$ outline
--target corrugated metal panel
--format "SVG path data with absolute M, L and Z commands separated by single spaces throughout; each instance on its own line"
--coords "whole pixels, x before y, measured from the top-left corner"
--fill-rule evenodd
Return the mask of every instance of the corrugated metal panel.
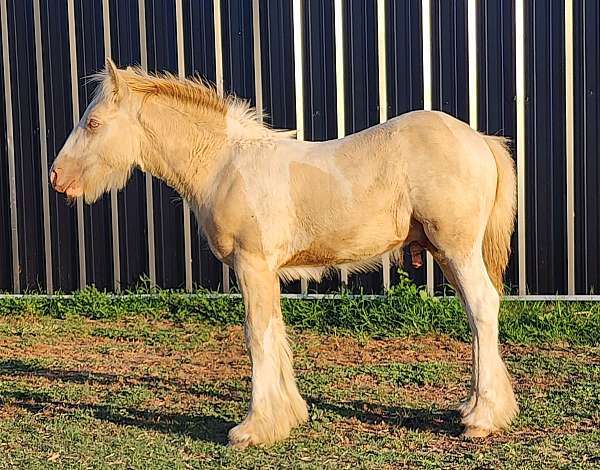
M 295 101 L 293 47 L 292 9 L 289 1 L 270 1 L 261 3 L 260 19 L 261 29 L 261 46 L 263 74 L 263 100 L 265 115 L 265 121 L 271 124 L 274 128 L 289 129 L 296 129 Z
M 141 277 L 148 277 L 149 273 L 148 258 L 148 237 L 146 213 L 145 175 L 136 169 L 127 185 L 118 197 L 119 227 L 120 259 L 121 285 L 123 289 L 131 288 L 137 284 Z M 116 0 L 111 0 L 110 4 L 112 59 L 120 66 L 124 66 L 141 63 L 139 35 L 138 8 L 138 2 L 133 0 L 124 1 Z
M 467 0 L 439 0 L 432 2 L 431 10 L 432 22 L 432 78 L 433 82 L 432 99 L 432 107 L 437 110 L 441 110 L 466 122 L 469 122 L 468 71 L 467 28 Z
M 515 49 L 514 2 L 509 2 L 502 0 L 489 0 L 479 3 L 478 19 L 478 126 L 480 131 L 491 134 L 511 136 L 513 152 L 516 147 L 516 96 Z M 505 280 L 512 290 L 518 286 L 518 260 L 517 237 L 516 231 L 512 239 L 512 251 L 513 255 L 510 260 Z
M 62 8 L 56 8 L 56 2 L 49 0 L 41 0 L 41 12 L 42 42 L 44 58 L 44 87 L 46 98 L 46 116 L 48 149 L 47 162 L 42 171 L 47 171 L 73 127 L 72 118 L 72 103 L 70 79 L 70 62 L 67 13 L 66 2 L 62 3 Z M 77 225 L 77 212 L 65 203 L 65 197 L 51 190 L 49 196 L 51 221 L 53 265 L 53 277 L 55 290 L 70 291 L 78 288 L 79 275 Z
M 164 183 L 154 180 L 153 194 L 154 198 L 155 233 L 157 265 L 157 283 L 159 287 L 178 288 L 183 288 L 185 283 L 184 254 L 184 242 L 182 201 L 178 194 Z M 177 74 L 177 50 L 176 39 L 175 6 L 174 0 L 154 0 L 146 2 L 146 17 L 148 61 L 148 68 L 152 71 L 158 71 L 165 70 Z
M 327 140 L 337 135 L 336 93 L 343 93 L 346 134 L 377 124 L 380 116 L 379 96 L 387 97 L 387 115 L 391 117 L 423 106 L 422 0 L 385 0 L 387 88 L 382 96 L 378 88 L 377 3 L 358 0 L 342 2 L 343 19 L 344 91 L 336 90 L 334 0 L 303 0 L 302 17 L 304 133 L 307 140 Z M 45 289 L 44 233 L 41 180 L 72 127 L 69 34 L 66 0 L 40 0 L 41 57 L 35 47 L 33 2 L 4 0 L 6 5 L 14 137 L 16 205 L 18 232 L 18 280 L 24 289 Z M 526 119 L 526 255 L 527 286 L 530 293 L 567 293 L 567 264 L 565 102 L 565 0 L 530 0 L 525 3 L 525 47 Z M 576 293 L 584 294 L 599 289 L 600 269 L 594 261 L 600 252 L 599 196 L 600 168 L 596 157 L 600 144 L 598 126 L 599 33 L 600 9 L 593 0 L 573 0 L 574 115 L 575 267 Z M 477 122 L 482 131 L 517 136 L 515 2 L 500 0 L 475 1 L 477 16 Z M 432 105 L 469 122 L 467 0 L 431 0 Z M 292 10 L 292 2 L 271 0 L 259 3 L 261 83 L 266 120 L 277 128 L 296 128 Z M 224 89 L 253 101 L 255 96 L 253 44 L 252 0 L 220 2 Z M 137 172 L 118 198 L 120 275 L 124 287 L 132 286 L 150 271 L 145 177 Z M 163 287 L 184 287 L 185 281 L 183 216 L 181 198 L 163 184 L 155 180 L 153 201 L 158 284 Z M 104 66 L 103 0 L 74 0 L 77 83 L 80 113 L 86 108 L 93 90 L 83 78 Z M 182 0 L 185 72 L 216 80 L 214 1 Z M 56 289 L 70 291 L 77 288 L 79 275 L 77 212 L 65 205 L 63 197 L 51 191 L 49 196 L 53 282 Z M 114 282 L 110 200 L 107 196 L 94 206 L 85 208 L 86 281 L 111 290 Z M 146 24 L 149 69 L 177 71 L 175 0 L 146 0 Z M 109 0 L 111 53 L 120 66 L 141 62 L 137 0 Z M 221 264 L 212 256 L 205 241 L 198 238 L 195 220 L 192 224 L 192 282 L 215 289 L 223 284 Z M 11 260 L 11 218 L 6 144 L 0 150 L 0 257 Z M 40 158 L 40 146 L 36 56 L 43 68 L 47 155 Z M 351 288 L 381 293 L 382 272 L 350 277 Z M 506 281 L 515 289 L 519 280 L 516 236 Z M 13 273 L 9 262 L 0 272 L 0 289 L 13 290 Z M 338 279 L 310 285 L 310 291 L 326 292 L 339 287 Z M 425 268 L 413 272 L 406 266 L 415 281 L 425 283 Z M 0 123 L 6 129 L 3 92 L 0 97 Z M 287 292 L 299 292 L 299 283 L 286 287 Z M 437 286 L 444 282 L 436 270 Z
M 12 272 L 10 261 L 12 257 L 11 237 L 9 176 L 8 165 L 7 142 L 6 108 L 6 104 L 4 94 L 4 69 L 3 63 L 4 59 L 3 52 L 4 47 L 9 47 L 9 45 L 3 43 L 0 49 L 0 77 L 2 78 L 3 88 L 0 93 L 0 126 L 2 126 L 3 132 L 2 136 L 4 141 L 0 147 L 0 256 L 5 262 L 0 270 L 0 291 L 13 291 Z M 3 23 L 6 18 L 2 18 Z
M 388 114 L 389 118 L 414 110 L 423 109 L 423 79 L 421 17 L 421 0 L 388 0 L 387 7 L 387 23 L 386 27 L 387 33 L 388 63 L 387 67 L 388 77 L 387 81 L 388 95 Z
M 18 222 L 19 232 L 19 261 L 21 290 L 45 290 L 45 270 L 43 236 L 42 192 L 39 182 L 40 167 L 39 124 L 37 106 L 37 93 L 34 36 L 33 9 L 32 3 L 13 0 L 8 2 L 8 18 L 10 53 L 14 136 L 14 148 Z
M 93 97 L 95 86 L 84 79 L 105 66 L 103 31 L 102 0 L 75 1 L 75 18 L 77 46 L 77 66 L 79 85 L 79 102 L 80 115 L 84 112 Z M 113 275 L 110 196 L 106 195 L 92 206 L 84 206 L 85 222 L 86 260 L 86 276 L 88 284 L 95 284 L 98 288 L 113 290 Z
M 535 1 L 526 3 L 525 27 L 527 44 L 526 50 L 527 95 L 526 126 L 527 168 L 526 172 L 527 202 L 527 255 L 528 259 L 527 284 L 530 291 L 542 294 L 566 293 L 567 281 L 566 237 L 565 112 L 564 51 L 564 3 L 560 0 Z
M 305 108 L 305 139 L 312 141 L 323 141 L 337 138 L 335 68 L 333 8 L 333 0 L 317 0 L 304 3 L 304 28 L 303 36 L 305 45 L 304 54 L 305 73 L 304 78 Z
M 576 227 L 575 240 L 576 294 L 600 292 L 600 223 L 600 162 L 598 156 L 600 152 L 600 134 L 598 126 L 600 118 L 600 30 L 600 4 L 595 0 L 575 0 L 574 5 L 574 67 L 575 147 L 575 199 Z

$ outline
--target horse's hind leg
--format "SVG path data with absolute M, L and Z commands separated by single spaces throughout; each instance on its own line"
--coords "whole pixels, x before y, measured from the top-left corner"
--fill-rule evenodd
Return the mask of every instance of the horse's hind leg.
M 473 365 L 471 396 L 460 408 L 466 436 L 481 437 L 507 427 L 515 416 L 518 410 L 509 376 L 499 353 L 498 332 L 499 295 L 494 288 L 486 270 L 480 246 L 476 246 L 470 255 L 453 258 L 440 259 L 440 264 L 445 274 L 457 290 L 467 313 L 472 334 Z

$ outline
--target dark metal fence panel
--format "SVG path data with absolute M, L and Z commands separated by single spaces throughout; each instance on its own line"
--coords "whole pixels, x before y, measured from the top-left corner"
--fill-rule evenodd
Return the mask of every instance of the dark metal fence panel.
M 105 63 L 104 38 L 102 0 L 91 0 L 87 1 L 77 0 L 75 4 L 75 18 L 76 32 L 79 105 L 81 116 L 94 97 L 95 84 L 86 78 L 103 68 Z M 114 282 L 113 276 L 111 222 L 111 210 L 109 196 L 105 195 L 93 205 L 84 206 L 86 278 L 88 283 L 96 285 L 99 289 L 112 289 Z
M 138 284 L 141 278 L 149 277 L 148 254 L 148 241 L 146 197 L 146 186 L 144 173 L 136 170 L 125 188 L 118 195 L 120 266 L 121 288 L 128 289 Z M 111 0 L 109 4 L 111 43 L 111 55 L 116 64 L 123 67 L 128 65 L 141 63 L 140 38 L 138 4 L 137 0 Z
M 337 132 L 335 65 L 334 6 L 332 0 L 316 0 L 305 5 L 304 12 L 304 23 L 303 40 L 305 47 L 304 51 L 305 133 L 306 139 L 312 141 L 322 141 L 337 138 Z
M 158 180 L 154 180 L 153 194 L 157 272 L 157 285 L 166 287 L 181 288 L 185 285 L 184 252 L 183 207 L 181 199 L 174 190 Z M 169 71 L 177 75 L 177 55 L 175 9 L 174 0 L 155 0 L 146 2 L 146 23 L 148 50 L 148 68 L 152 71 Z
M 526 68 L 528 100 L 526 106 L 526 176 L 527 198 L 526 210 L 527 230 L 527 285 L 532 292 L 543 294 L 566 293 L 567 270 L 566 247 L 566 186 L 565 127 L 564 2 L 559 0 L 526 2 Z
M 513 153 L 516 148 L 516 115 L 515 98 L 516 94 L 515 55 L 515 12 L 514 3 L 501 0 L 487 0 L 480 3 L 478 18 L 478 122 L 480 131 L 493 135 L 505 135 L 511 137 L 511 146 Z M 512 292 L 516 292 L 518 284 L 518 253 L 517 234 L 515 230 L 511 243 L 513 255 L 510 260 L 505 279 L 505 283 L 510 286 Z
M 598 133 L 599 93 L 600 8 L 595 0 L 479 0 L 384 0 L 383 24 L 378 24 L 378 0 L 271 0 L 267 1 L 165 0 L 2 0 L 5 12 L 14 140 L 15 180 L 9 181 L 7 139 L 0 148 L 0 259 L 0 291 L 24 289 L 45 291 L 47 285 L 42 177 L 72 128 L 71 56 L 76 58 L 76 88 L 80 115 L 89 102 L 95 88 L 84 78 L 102 68 L 107 54 L 121 66 L 143 63 L 138 6 L 144 4 L 148 70 L 177 72 L 183 62 L 186 75 L 197 74 L 213 82 L 222 77 L 225 90 L 256 103 L 256 63 L 260 63 L 262 100 L 266 121 L 276 128 L 296 128 L 296 85 L 294 71 L 294 31 L 299 27 L 302 35 L 304 137 L 310 141 L 336 138 L 341 115 L 337 97 L 343 93 L 344 133 L 353 133 L 380 122 L 380 99 L 386 99 L 388 118 L 423 106 L 431 91 L 432 105 L 473 124 L 468 107 L 477 100 L 477 128 L 488 133 L 510 136 L 515 147 L 525 142 L 525 230 L 515 235 L 507 282 L 514 289 L 519 283 L 519 260 L 527 260 L 524 281 L 530 294 L 568 293 L 569 271 L 574 265 L 576 294 L 599 291 L 600 267 L 595 261 L 600 253 Z M 153 179 L 153 197 L 148 201 L 145 175 L 136 171 L 125 190 L 117 196 L 118 230 L 115 235 L 109 195 L 85 209 L 79 234 L 77 210 L 66 205 L 62 196 L 50 191 L 49 200 L 53 285 L 56 290 L 71 291 L 79 287 L 80 267 L 79 246 L 84 247 L 86 283 L 112 290 L 119 276 L 121 288 L 133 287 L 155 267 L 158 286 L 182 289 L 186 284 L 185 242 L 191 240 L 191 277 L 193 285 L 223 290 L 223 269 L 198 234 L 195 220 L 186 234 L 182 199 L 164 184 Z M 383 292 L 382 270 L 373 274 L 349 276 L 349 287 L 375 293 Z M 570 121 L 565 91 L 569 70 L 564 53 L 574 47 L 574 122 Z M 469 84 L 469 23 L 476 18 L 476 88 Z M 574 256 L 568 254 L 571 220 L 567 215 L 569 190 L 575 196 Z M 521 47 L 525 52 L 525 95 L 518 95 L 519 76 L 516 56 Z M 336 63 L 336 12 L 341 12 L 343 69 Z M 569 189 L 569 150 L 567 138 L 570 125 L 574 131 L 574 185 Z M 325 282 L 309 284 L 309 291 L 327 292 L 339 287 L 339 276 Z M 517 96 L 525 98 L 524 142 L 516 142 L 520 111 Z M 565 11 L 572 3 L 574 18 L 573 45 L 565 33 Z M 40 113 L 45 108 L 47 155 L 41 156 Z M 41 56 L 44 97 L 38 96 L 36 60 Z M 11 214 L 18 216 L 18 251 L 11 240 Z M 182 5 L 183 45 L 177 43 L 177 7 Z M 35 10 L 40 7 L 41 51 L 36 47 Z M 420 285 L 426 282 L 425 269 L 406 268 Z M 4 93 L 0 94 L 0 125 L 7 130 Z M 430 49 L 424 51 L 423 21 L 430 26 Z M 219 5 L 221 35 L 215 40 L 215 5 Z M 109 19 L 111 51 L 105 51 L 105 18 Z M 525 19 L 525 37 L 515 34 L 519 14 Z M 385 28 L 385 51 L 378 50 L 379 28 Z M 257 36 L 253 30 L 253 5 L 259 5 Z M 74 30 L 69 29 L 68 5 L 74 5 Z M 10 192 L 13 182 L 17 193 L 16 205 L 11 211 Z M 379 72 L 386 71 L 384 96 L 379 89 Z M 19 269 L 14 280 L 11 258 L 17 252 Z M 286 292 L 300 293 L 299 282 L 285 287 Z M 519 259 L 517 239 L 523 237 L 525 250 Z M 301 16 L 294 19 L 292 6 L 301 3 Z M 436 267 L 435 283 L 438 288 L 445 281 Z M 156 250 L 156 263 L 150 263 L 152 240 Z M 424 57 L 431 57 L 431 70 L 424 71 Z M 109 5 L 109 15 L 103 17 L 103 5 Z M 75 40 L 75 51 L 70 51 L 70 38 Z M 424 4 L 430 16 L 423 19 Z M 148 234 L 153 221 L 154 238 Z
M 224 88 L 225 92 L 247 99 L 253 107 L 255 103 L 254 64 L 253 47 L 252 12 L 252 0 L 231 0 L 221 2 L 221 11 L 223 42 L 223 68 Z
M 293 38 L 292 9 L 289 1 L 282 0 L 260 2 L 260 35 L 262 74 L 262 84 L 265 121 L 275 128 L 286 129 L 296 129 L 296 123 L 294 73 Z
M 11 231 L 10 210 L 10 199 L 7 142 L 7 137 L 6 132 L 7 126 L 5 109 L 6 108 L 4 89 L 0 93 L 0 125 L 4 130 L 2 138 L 3 142 L 0 148 L 0 258 L 3 262 L 0 266 L 0 291 L 13 291 L 12 272 L 11 262 L 12 256 Z M 0 47 L 0 77 L 4 77 L 4 63 L 3 47 Z M 0 35 L 0 41 L 3 39 Z
M 66 137 L 73 127 L 72 112 L 72 100 L 70 80 L 70 60 L 66 1 L 60 2 L 59 9 L 54 0 L 44 0 L 41 4 L 41 18 L 44 87 L 46 102 L 47 149 L 46 164 L 41 170 L 47 172 L 54 158 L 60 150 Z M 68 206 L 63 195 L 50 191 L 49 195 L 52 244 L 53 281 L 55 290 L 70 292 L 78 288 L 79 275 L 77 225 L 77 214 L 73 207 Z
M 39 124 L 37 110 L 37 84 L 36 79 L 33 14 L 32 3 L 15 0 L 8 3 L 8 16 L 12 93 L 14 136 L 15 168 L 19 238 L 19 252 L 20 282 L 22 290 L 45 290 L 45 266 L 43 244 L 42 197 L 40 180 L 39 139 Z
M 600 114 L 600 5 L 596 0 L 575 0 L 574 5 L 574 25 L 575 125 L 575 171 L 576 235 L 575 239 L 576 255 L 576 293 L 581 294 L 591 292 L 598 294 L 600 290 L 600 209 L 600 131 L 599 126 Z

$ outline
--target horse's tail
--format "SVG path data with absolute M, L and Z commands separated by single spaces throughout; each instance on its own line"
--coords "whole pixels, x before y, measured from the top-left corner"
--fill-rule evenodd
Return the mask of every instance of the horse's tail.
M 516 208 L 516 176 L 514 164 L 508 146 L 508 138 L 492 136 L 484 136 L 487 143 L 495 159 L 497 170 L 497 180 L 495 200 L 486 228 L 483 243 L 483 255 L 487 270 L 492 282 L 502 296 L 504 289 L 503 276 L 509 260 L 511 236 L 513 231 Z

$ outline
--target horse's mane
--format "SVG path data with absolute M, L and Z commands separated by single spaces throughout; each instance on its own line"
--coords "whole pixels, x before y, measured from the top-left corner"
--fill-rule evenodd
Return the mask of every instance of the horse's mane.
M 119 79 L 124 81 L 130 91 L 140 93 L 144 95 L 170 98 L 183 105 L 189 105 L 211 110 L 223 115 L 227 114 L 234 115 L 257 131 L 259 127 L 268 132 L 272 137 L 291 138 L 295 136 L 295 131 L 274 130 L 269 127 L 267 123 L 261 121 L 254 110 L 247 101 L 232 95 L 220 96 L 213 85 L 198 75 L 187 78 L 181 78 L 168 72 L 156 73 L 149 73 L 138 67 L 127 67 L 127 69 L 118 69 Z M 112 92 L 109 73 L 105 70 L 91 77 L 93 81 L 99 82 L 97 94 L 105 96 Z
M 180 78 L 169 72 L 155 73 L 149 73 L 138 67 L 128 67 L 119 71 L 119 78 L 125 82 L 130 91 L 136 92 L 147 95 L 161 96 L 173 99 L 182 104 L 191 104 L 208 108 L 221 113 L 226 113 L 231 106 L 249 108 L 246 102 L 233 96 L 220 97 L 214 86 L 199 76 L 195 76 L 188 78 Z M 92 80 L 101 83 L 97 93 L 104 94 L 109 91 L 106 87 L 110 86 L 108 72 L 104 70 L 92 76 Z

